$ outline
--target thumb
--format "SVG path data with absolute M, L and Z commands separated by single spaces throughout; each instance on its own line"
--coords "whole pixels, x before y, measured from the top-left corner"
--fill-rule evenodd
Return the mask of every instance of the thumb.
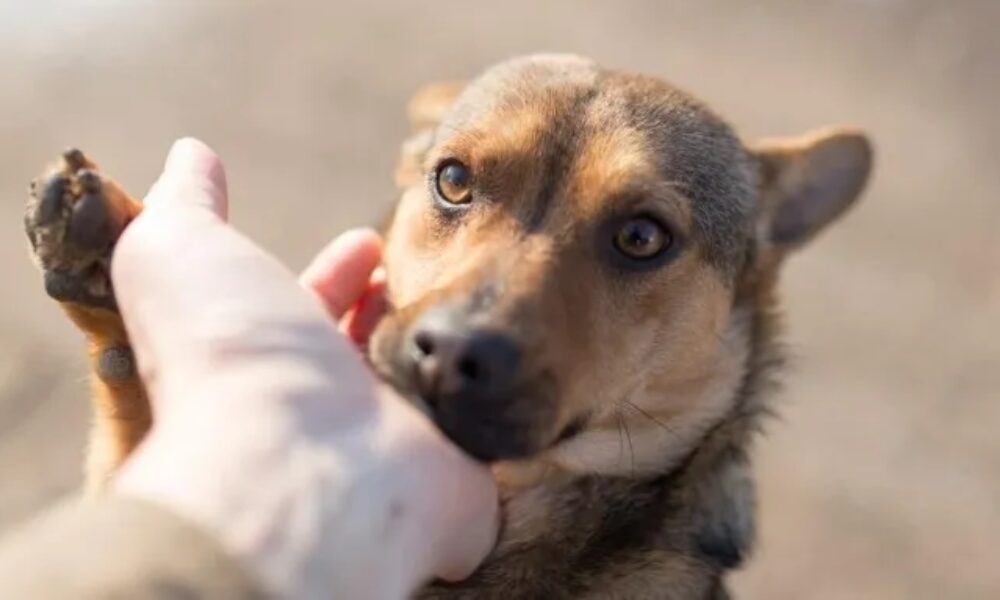
M 222 161 L 216 153 L 204 143 L 194 138 L 183 138 L 176 141 L 169 152 L 161 176 L 151 189 L 145 200 L 146 209 L 152 209 L 190 207 L 206 209 L 226 221 L 228 214 L 227 181 Z
M 115 293 L 141 375 L 154 397 L 163 397 L 171 383 L 197 381 L 219 365 L 208 357 L 237 355 L 256 348 L 266 355 L 264 346 L 323 345 L 328 338 L 340 343 L 348 356 L 352 352 L 346 342 L 335 336 L 310 336 L 311 324 L 333 328 L 311 297 L 305 295 L 288 269 L 221 220 L 226 208 L 225 177 L 220 159 L 207 146 L 194 140 L 181 140 L 173 146 L 161 177 L 147 196 L 145 210 L 127 227 L 115 249 L 111 268 Z M 336 353 L 340 348 L 322 350 Z

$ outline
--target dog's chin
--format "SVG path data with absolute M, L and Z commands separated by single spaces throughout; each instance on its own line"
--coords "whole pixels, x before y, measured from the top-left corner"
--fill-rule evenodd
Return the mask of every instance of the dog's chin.
M 465 407 L 456 408 L 456 403 L 442 403 L 440 399 L 426 397 L 415 392 L 408 385 L 396 388 L 420 410 L 429 417 L 446 437 L 469 455 L 479 461 L 489 463 L 510 460 L 522 460 L 534 457 L 571 438 L 581 431 L 582 427 L 575 422 L 560 430 L 553 429 L 548 411 L 540 410 L 527 414 L 502 410 L 486 411 Z M 509 400 L 509 406 L 539 405 L 525 399 Z
M 434 421 L 445 435 L 468 454 L 479 461 L 490 463 L 506 460 L 524 459 L 537 455 L 547 447 L 537 442 L 538 437 L 530 427 L 510 425 L 499 423 L 480 423 L 470 424 L 450 416 L 442 417 L 434 414 Z
M 586 429 L 586 420 L 582 418 L 573 420 L 561 428 L 552 427 L 549 419 L 528 419 L 506 418 L 492 414 L 483 414 L 477 411 L 457 411 L 435 410 L 435 400 L 417 396 L 414 401 L 433 421 L 446 437 L 475 459 L 489 463 L 503 461 L 524 460 L 534 458 L 575 437 Z

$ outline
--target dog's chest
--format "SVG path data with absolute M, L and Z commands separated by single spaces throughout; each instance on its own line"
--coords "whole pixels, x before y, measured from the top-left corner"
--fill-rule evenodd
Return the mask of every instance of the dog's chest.
M 704 598 L 717 584 L 720 570 L 700 557 L 687 518 L 688 511 L 678 499 L 683 498 L 669 477 L 640 482 L 624 478 L 582 477 L 546 482 L 511 496 L 504 503 L 505 523 L 497 549 L 471 578 L 458 584 L 431 584 L 418 598 L 647 598 Z

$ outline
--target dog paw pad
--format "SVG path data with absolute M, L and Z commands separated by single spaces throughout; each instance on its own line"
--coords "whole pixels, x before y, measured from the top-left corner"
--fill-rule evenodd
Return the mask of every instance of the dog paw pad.
M 63 153 L 59 161 L 42 177 L 32 183 L 24 219 L 26 232 L 36 259 L 45 274 L 45 287 L 48 294 L 56 300 L 106 308 L 115 308 L 114 300 L 108 273 L 112 249 L 127 220 L 124 202 L 115 202 L 114 192 L 90 160 L 79 149 L 69 149 Z

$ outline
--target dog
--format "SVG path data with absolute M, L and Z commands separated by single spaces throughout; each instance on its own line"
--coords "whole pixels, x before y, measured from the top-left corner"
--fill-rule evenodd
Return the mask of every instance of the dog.
M 405 142 L 395 177 L 402 194 L 387 227 L 384 264 L 391 310 L 378 326 L 368 347 L 373 369 L 429 414 L 444 433 L 468 454 L 491 465 L 501 490 L 504 520 L 498 546 L 471 577 L 459 583 L 433 582 L 418 593 L 421 598 L 729 598 L 724 575 L 745 561 L 754 540 L 755 494 L 750 458 L 752 443 L 768 415 L 781 359 L 775 285 L 785 257 L 804 245 L 854 204 L 868 181 L 874 151 L 866 135 L 852 128 L 825 128 L 792 138 L 743 143 L 724 120 L 684 91 L 656 78 L 601 67 L 588 59 L 567 55 L 536 55 L 502 62 L 469 83 L 434 84 L 419 92 L 408 106 L 414 134 Z M 86 478 L 90 489 L 99 490 L 151 426 L 150 410 L 115 303 L 107 272 L 114 241 L 142 207 L 81 152 L 71 149 L 34 184 L 25 219 L 28 236 L 49 293 L 89 339 L 96 416 Z

